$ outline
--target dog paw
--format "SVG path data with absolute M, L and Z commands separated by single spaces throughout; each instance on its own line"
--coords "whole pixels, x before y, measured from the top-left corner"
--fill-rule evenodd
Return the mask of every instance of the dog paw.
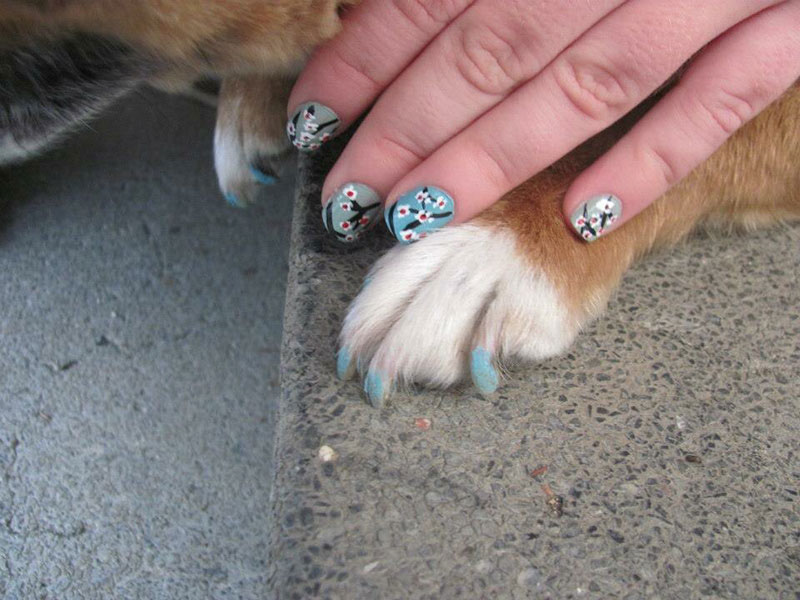
M 412 245 L 395 247 L 377 262 L 371 271 L 362 290 L 351 306 L 344 322 L 337 365 L 340 378 L 347 378 L 359 371 L 364 378 L 364 389 L 373 405 L 381 406 L 397 386 L 416 384 L 437 387 L 450 386 L 470 376 L 480 393 L 492 393 L 500 383 L 499 365 L 510 360 L 539 360 L 559 354 L 569 346 L 577 334 L 582 320 L 542 266 L 537 266 L 536 257 L 524 255 L 518 247 L 516 234 L 500 224 L 468 224 L 445 229 Z
M 214 141 L 215 166 L 222 194 L 231 206 L 244 207 L 256 201 L 263 187 L 276 183 L 286 167 L 292 149 L 284 131 L 285 119 L 285 108 L 291 81 L 283 78 L 250 77 L 246 78 L 229 78 L 224 81 L 220 90 L 217 122 Z

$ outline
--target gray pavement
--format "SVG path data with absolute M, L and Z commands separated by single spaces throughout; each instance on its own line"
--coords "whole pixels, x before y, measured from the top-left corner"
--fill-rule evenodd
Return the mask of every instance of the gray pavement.
M 228 207 L 216 189 L 211 152 L 214 111 L 188 100 L 142 91 L 44 157 L 0 173 L 0 583 L 0 599 L 89 599 L 262 598 L 266 581 L 273 410 L 278 397 L 278 360 L 284 298 L 292 181 L 265 190 L 260 205 L 242 212 Z
M 398 395 L 381 411 L 366 405 L 360 382 L 334 379 L 336 339 L 348 301 L 356 294 L 369 266 L 390 241 L 376 233 L 362 248 L 343 248 L 325 239 L 315 202 L 327 161 L 302 164 L 293 233 L 282 361 L 282 400 L 277 424 L 270 552 L 269 598 L 383 599 L 654 598 L 796 599 L 800 588 L 800 395 L 800 223 L 743 237 L 698 236 L 674 251 L 652 256 L 629 273 L 605 316 L 589 328 L 566 355 L 513 371 L 493 398 L 483 399 L 468 387 L 442 392 L 419 391 Z M 333 462 L 317 458 L 323 444 L 337 453 Z M 417 418 L 429 419 L 431 428 L 418 427 Z

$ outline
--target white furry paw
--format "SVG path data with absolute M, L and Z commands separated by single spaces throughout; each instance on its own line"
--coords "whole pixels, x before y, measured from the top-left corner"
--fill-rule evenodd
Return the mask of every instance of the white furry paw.
M 219 97 L 214 149 L 215 165 L 221 191 L 231 205 L 241 207 L 255 202 L 262 187 L 276 183 L 287 162 L 291 149 L 291 145 L 285 133 L 285 107 L 292 80 L 279 77 L 254 77 L 228 78 L 222 82 Z
M 568 347 L 578 332 L 579 320 L 572 316 L 564 299 L 545 273 L 517 250 L 513 233 L 499 226 L 468 224 L 444 229 L 418 243 L 394 248 L 378 261 L 368 277 L 364 288 L 352 304 L 344 323 L 337 366 L 340 377 L 347 378 L 358 370 L 365 378 L 364 388 L 373 405 L 381 406 L 396 386 L 415 383 L 438 387 L 450 386 L 469 375 L 481 393 L 492 393 L 499 384 L 497 363 L 508 359 L 539 360 L 561 353 Z
M 263 186 L 273 185 L 277 182 L 285 164 L 290 150 L 289 142 L 283 134 L 274 139 L 260 135 L 255 131 L 243 131 L 241 123 L 226 123 L 219 119 L 215 132 L 214 147 L 215 167 L 221 191 L 226 200 L 233 206 L 242 208 L 255 202 Z

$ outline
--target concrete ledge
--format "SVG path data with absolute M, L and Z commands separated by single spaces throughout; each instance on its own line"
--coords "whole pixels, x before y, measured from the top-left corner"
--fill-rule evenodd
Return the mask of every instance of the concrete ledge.
M 358 249 L 343 248 L 325 238 L 318 211 L 319 184 L 332 156 L 303 163 L 295 209 L 282 357 L 282 399 L 277 425 L 271 505 L 270 597 L 281 598 L 595 598 L 794 597 L 800 572 L 797 532 L 800 331 L 799 226 L 723 239 L 695 238 L 675 252 L 652 257 L 629 274 L 605 317 L 581 336 L 568 355 L 513 373 L 492 400 L 482 399 L 469 389 L 399 395 L 381 412 L 366 405 L 359 382 L 338 382 L 334 376 L 336 340 L 344 311 L 377 253 L 390 244 L 380 235 Z M 323 444 L 335 449 L 336 460 L 323 463 L 316 454 Z M 429 418 L 431 429 L 419 429 L 414 420 Z M 564 500 L 558 511 L 553 496 Z

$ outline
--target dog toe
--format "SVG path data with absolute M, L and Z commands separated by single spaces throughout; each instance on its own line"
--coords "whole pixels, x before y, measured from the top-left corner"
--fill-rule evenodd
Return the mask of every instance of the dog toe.
M 396 247 L 377 263 L 370 274 L 370 282 L 354 301 L 345 320 L 337 366 L 341 378 L 351 376 L 358 370 L 364 377 L 364 389 L 373 405 L 380 406 L 398 389 L 411 383 L 433 387 L 448 387 L 470 377 L 480 393 L 490 394 L 500 385 L 499 364 L 510 359 L 538 360 L 561 353 L 578 333 L 564 300 L 545 274 L 517 251 L 514 235 L 498 226 L 468 224 L 446 229 L 413 245 Z

